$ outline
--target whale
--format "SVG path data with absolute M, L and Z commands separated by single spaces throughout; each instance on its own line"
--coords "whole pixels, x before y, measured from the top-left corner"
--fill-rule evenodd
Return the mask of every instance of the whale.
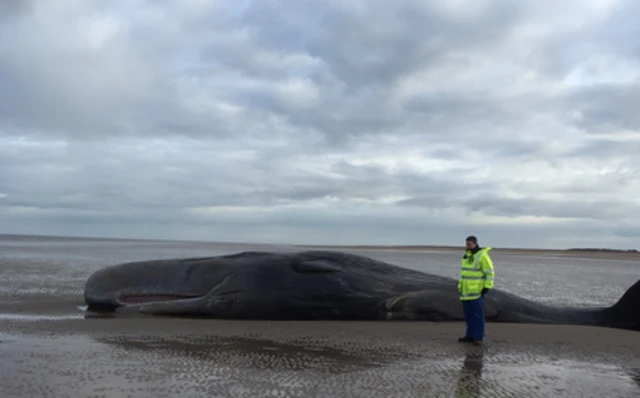
M 247 251 L 207 257 L 177 258 L 137 261 L 108 265 L 93 272 L 85 281 L 84 294 L 87 311 L 168 316 L 247 320 L 348 320 L 463 321 L 464 316 L 457 288 L 457 279 L 410 269 L 357 254 L 324 250 L 289 252 Z M 484 297 L 486 322 L 555 324 L 597 326 L 640 331 L 640 280 L 633 285 L 611 306 L 585 307 L 556 306 L 520 296 L 498 288 L 491 289 Z

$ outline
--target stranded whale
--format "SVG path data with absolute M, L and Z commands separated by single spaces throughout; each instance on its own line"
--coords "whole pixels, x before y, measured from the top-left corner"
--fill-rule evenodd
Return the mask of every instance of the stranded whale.
M 404 268 L 359 255 L 329 251 L 304 251 L 293 253 L 263 252 L 246 252 L 210 257 L 131 262 L 108 266 L 93 273 L 85 283 L 85 299 L 89 311 L 114 311 L 120 309 L 154 315 L 183 316 L 235 319 L 306 320 L 404 320 L 455 321 L 464 319 L 457 291 L 457 280 Z M 640 280 L 612 306 L 588 309 L 550 306 L 494 288 L 485 298 L 486 321 L 586 325 L 640 330 Z

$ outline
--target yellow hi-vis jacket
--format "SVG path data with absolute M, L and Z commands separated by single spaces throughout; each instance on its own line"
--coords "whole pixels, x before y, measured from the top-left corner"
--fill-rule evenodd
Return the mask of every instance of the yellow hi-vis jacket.
M 493 248 L 489 247 L 480 250 L 473 254 L 468 250 L 462 260 L 460 279 L 458 285 L 458 290 L 461 300 L 474 300 L 481 297 L 481 293 L 484 288 L 491 289 L 494 285 L 494 270 L 492 261 L 487 252 Z

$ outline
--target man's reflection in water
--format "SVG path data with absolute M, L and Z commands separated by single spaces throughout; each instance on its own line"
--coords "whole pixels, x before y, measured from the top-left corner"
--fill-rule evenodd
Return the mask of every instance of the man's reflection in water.
M 635 382 L 638 387 L 640 387 L 640 368 L 632 370 L 628 370 L 629 375 L 634 382 Z
M 455 396 L 460 398 L 475 397 L 481 397 L 481 378 L 483 366 L 484 351 L 484 347 L 468 347 L 463 364 L 461 369 Z

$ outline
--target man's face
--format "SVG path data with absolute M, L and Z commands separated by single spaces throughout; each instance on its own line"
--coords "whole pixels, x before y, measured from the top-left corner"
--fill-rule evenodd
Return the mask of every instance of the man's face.
M 471 241 L 466 241 L 466 248 L 467 250 L 471 250 L 475 248 L 477 244 Z

